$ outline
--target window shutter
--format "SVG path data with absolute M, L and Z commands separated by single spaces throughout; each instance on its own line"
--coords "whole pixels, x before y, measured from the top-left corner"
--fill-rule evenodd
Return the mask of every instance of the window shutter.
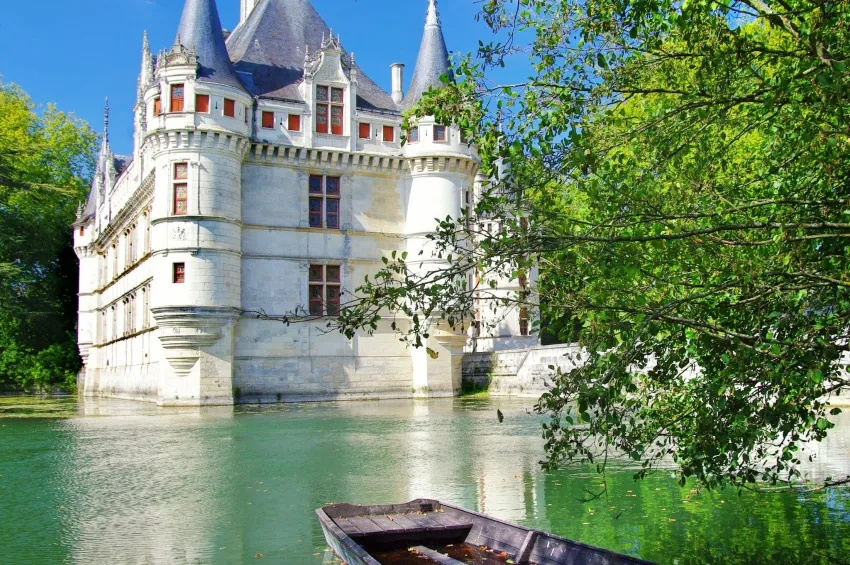
M 235 101 L 231 99 L 224 99 L 223 111 L 223 115 L 227 117 L 235 117 Z
M 196 97 L 196 107 L 195 109 L 197 113 L 209 113 L 210 109 L 210 99 L 209 95 L 198 94 Z
M 264 111 L 262 113 L 262 128 L 267 129 L 274 129 L 274 112 Z
M 395 131 L 393 126 L 383 126 L 383 140 L 386 142 L 394 142 L 394 131 Z
M 369 139 L 371 136 L 371 124 L 367 123 L 359 123 L 359 139 Z
M 297 114 L 288 114 L 288 128 L 290 131 L 299 132 L 301 131 L 301 116 Z

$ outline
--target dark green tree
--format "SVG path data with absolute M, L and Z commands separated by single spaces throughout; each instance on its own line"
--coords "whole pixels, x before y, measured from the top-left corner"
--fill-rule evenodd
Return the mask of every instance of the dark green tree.
M 17 86 L 0 84 L 0 387 L 28 390 L 45 389 L 55 386 L 73 389 L 75 372 L 80 368 L 75 339 L 78 268 L 72 245 L 72 224 L 76 208 L 86 195 L 87 180 L 93 167 L 95 136 L 87 125 L 50 105 L 40 114 L 27 95 Z
M 797 477 L 803 443 L 824 438 L 831 427 L 829 402 L 849 389 L 850 378 L 839 362 L 847 353 L 850 322 L 850 71 L 850 4 L 846 1 L 485 0 L 481 15 L 497 36 L 454 67 L 458 82 L 428 94 L 414 113 L 458 124 L 480 147 L 486 172 L 496 181 L 472 215 L 499 221 L 503 229 L 489 235 L 445 219 L 434 237 L 443 253 L 452 253 L 452 268 L 421 278 L 410 272 L 401 256 L 363 285 L 338 322 L 343 332 L 368 327 L 388 312 L 420 313 L 466 324 L 475 289 L 466 288 L 467 272 L 478 270 L 485 288 L 494 275 L 517 274 L 536 260 L 542 269 L 538 291 L 514 299 L 541 308 L 544 319 L 562 320 L 563 338 L 574 338 L 573 320 L 580 320 L 577 338 L 585 351 L 583 368 L 566 375 L 553 371 L 551 386 L 537 407 L 551 418 L 544 428 L 549 466 L 591 461 L 602 471 L 615 456 L 634 460 L 642 478 L 663 459 L 674 458 L 684 481 L 693 476 L 709 487 L 730 483 L 743 488 L 759 481 L 782 482 Z M 534 73 L 523 83 L 501 85 L 489 80 L 488 71 L 518 56 L 529 56 Z M 429 325 L 414 323 L 406 336 L 415 343 Z M 850 481 L 840 476 L 824 484 Z

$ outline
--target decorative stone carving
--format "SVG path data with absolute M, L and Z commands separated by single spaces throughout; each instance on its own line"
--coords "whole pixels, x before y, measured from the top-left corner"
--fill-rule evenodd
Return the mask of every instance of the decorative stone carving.
M 222 335 L 222 328 L 231 323 L 239 315 L 230 309 L 176 308 L 161 308 L 151 310 L 160 329 L 159 340 L 163 347 L 166 358 L 178 377 L 186 377 L 200 358 L 202 348 L 214 345 Z

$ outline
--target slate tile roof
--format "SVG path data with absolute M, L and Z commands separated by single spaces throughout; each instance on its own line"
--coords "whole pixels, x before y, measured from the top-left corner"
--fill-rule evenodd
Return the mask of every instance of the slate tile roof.
M 303 101 L 298 88 L 303 79 L 305 49 L 308 45 L 311 54 L 317 53 L 321 47 L 323 37 L 330 37 L 332 31 L 308 0 L 262 0 L 249 16 L 228 38 L 227 47 L 236 69 L 241 77 L 249 75 L 250 79 L 244 81 L 250 93 L 257 96 L 296 101 Z M 362 109 L 398 113 L 399 109 L 390 96 L 364 73 L 355 63 L 357 74 L 357 106 Z M 348 56 L 344 57 L 346 74 L 350 74 L 351 68 Z

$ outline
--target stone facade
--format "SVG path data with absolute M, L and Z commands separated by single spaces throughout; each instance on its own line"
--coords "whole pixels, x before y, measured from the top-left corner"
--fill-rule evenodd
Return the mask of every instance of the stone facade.
M 458 130 L 419 119 L 418 141 L 400 145 L 401 108 L 389 95 L 378 93 L 328 29 L 317 44 L 303 47 L 303 66 L 290 99 L 255 92 L 259 78 L 228 58 L 214 0 L 187 0 L 176 43 L 154 58 L 145 39 L 137 105 L 134 155 L 125 158 L 113 156 L 105 130 L 92 192 L 75 225 L 75 247 L 81 262 L 79 336 L 85 393 L 154 401 L 161 405 L 224 405 L 241 402 L 454 395 L 460 388 L 463 348 L 474 349 L 465 333 L 437 326 L 426 344 L 439 356 L 408 348 L 385 323 L 372 335 L 345 336 L 327 332 L 327 318 L 309 315 L 313 272 L 338 273 L 343 294 L 383 266 L 382 258 L 397 250 L 418 257 L 437 218 L 458 217 L 479 179 L 476 150 L 462 141 Z M 260 15 L 253 0 L 241 0 L 242 21 L 226 45 L 238 44 L 271 13 L 312 13 L 307 0 L 267 0 Z M 337 223 L 330 220 L 331 204 L 321 200 L 322 226 L 310 214 L 324 194 L 311 193 L 313 178 L 339 183 Z M 440 29 L 434 0 L 430 0 L 427 33 Z M 339 102 L 328 128 L 324 98 L 328 93 Z M 401 66 L 394 66 L 394 91 L 401 91 Z M 516 319 L 500 330 L 505 338 L 518 329 Z M 301 312 L 290 325 L 270 319 Z M 440 261 L 426 253 L 421 261 L 438 268 Z M 317 26 L 315 14 L 302 25 Z M 322 314 L 334 307 L 327 299 Z

